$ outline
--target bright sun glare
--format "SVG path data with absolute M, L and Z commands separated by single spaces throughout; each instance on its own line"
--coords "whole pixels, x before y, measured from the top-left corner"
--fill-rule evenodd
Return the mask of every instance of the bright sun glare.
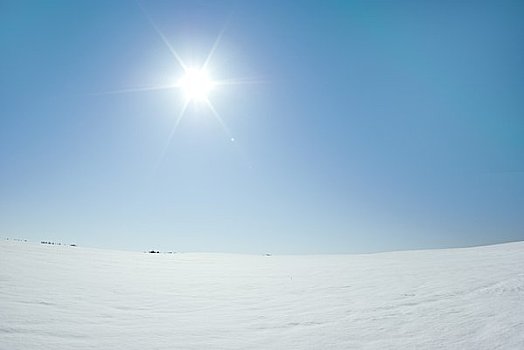
M 235 141 L 230 132 L 226 124 L 209 99 L 209 95 L 211 91 L 218 87 L 226 85 L 248 84 L 252 83 L 251 81 L 234 79 L 222 80 L 213 80 L 208 73 L 208 67 L 224 33 L 224 29 L 220 32 L 207 56 L 202 64 L 196 67 L 186 65 L 175 49 L 169 42 L 165 36 L 144 9 L 142 8 L 144 14 L 156 32 L 172 55 L 174 60 L 182 69 L 182 76 L 175 82 L 168 85 L 161 85 L 138 88 L 125 89 L 108 92 L 104 94 L 115 93 L 123 93 L 147 91 L 158 90 L 175 89 L 181 92 L 185 98 L 181 104 L 178 113 L 175 117 L 174 123 L 172 129 L 161 158 L 163 158 L 176 130 L 184 116 L 187 109 L 191 103 L 195 103 L 204 105 L 213 117 L 218 121 L 229 138 L 233 142 Z
M 213 82 L 205 70 L 201 70 L 193 68 L 189 68 L 185 71 L 185 75 L 180 79 L 179 84 L 184 93 L 186 97 L 189 101 L 206 101 L 209 93 L 213 87 L 214 83 Z

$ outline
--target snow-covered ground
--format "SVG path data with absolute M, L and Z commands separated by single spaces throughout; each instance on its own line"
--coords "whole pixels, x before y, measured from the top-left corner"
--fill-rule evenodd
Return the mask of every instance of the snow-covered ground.
M 150 254 L 6 241 L 0 243 L 0 350 L 29 349 L 315 349 L 524 349 L 524 242 L 463 249 L 412 251 L 363 255 L 313 256 L 269 256 L 214 254 Z

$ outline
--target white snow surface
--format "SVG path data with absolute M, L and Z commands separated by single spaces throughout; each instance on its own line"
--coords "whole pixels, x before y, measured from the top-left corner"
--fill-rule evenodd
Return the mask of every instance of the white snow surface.
M 200 253 L 152 254 L 6 241 L 0 243 L 0 350 L 31 349 L 394 349 L 524 349 L 524 242 L 471 248 L 411 251 L 357 255 L 266 256 Z

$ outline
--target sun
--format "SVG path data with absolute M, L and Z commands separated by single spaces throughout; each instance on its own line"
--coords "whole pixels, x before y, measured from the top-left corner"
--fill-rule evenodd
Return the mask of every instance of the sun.
M 204 69 L 187 68 L 184 73 L 184 76 L 179 80 L 178 85 L 182 90 L 185 96 L 188 101 L 200 102 L 204 102 L 208 100 L 208 95 L 212 89 L 214 85 L 213 81 L 208 74 Z
M 167 85 L 152 85 L 143 87 L 123 89 L 105 92 L 101 94 L 114 94 L 140 92 L 146 92 L 160 90 L 175 90 L 182 95 L 178 110 L 173 116 L 173 125 L 161 157 L 163 159 L 167 151 L 167 149 L 177 129 L 185 115 L 187 110 L 191 104 L 198 105 L 204 107 L 195 109 L 199 111 L 206 110 L 222 127 L 226 135 L 231 142 L 237 141 L 231 134 L 225 121 L 215 108 L 209 95 L 214 90 L 226 86 L 234 85 L 251 84 L 256 81 L 243 79 L 221 79 L 215 80 L 209 75 L 210 65 L 224 33 L 225 27 L 220 31 L 204 61 L 202 62 L 192 62 L 188 65 L 182 58 L 170 43 L 166 37 L 145 10 L 140 6 L 143 13 L 168 50 L 169 50 L 175 63 L 181 68 L 179 75 Z M 212 71 L 217 72 L 215 66 Z

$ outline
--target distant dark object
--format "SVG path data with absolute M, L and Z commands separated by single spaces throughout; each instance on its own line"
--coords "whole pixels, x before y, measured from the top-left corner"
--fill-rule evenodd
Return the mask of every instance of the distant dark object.
M 161 253 L 158 251 L 151 250 L 151 251 L 148 252 L 150 253 Z
M 271 254 L 270 253 L 266 253 L 265 256 L 271 256 Z
M 70 246 L 74 247 L 78 246 L 75 244 L 70 244 Z
M 42 244 L 53 245 L 66 245 L 65 243 L 63 244 L 60 242 L 56 242 L 44 241 L 39 242 Z

